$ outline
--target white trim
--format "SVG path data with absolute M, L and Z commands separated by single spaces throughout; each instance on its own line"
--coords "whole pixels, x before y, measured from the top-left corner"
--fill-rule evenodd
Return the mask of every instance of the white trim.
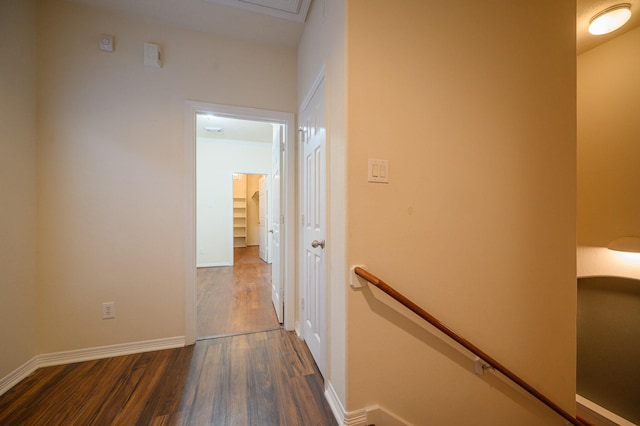
M 185 106 L 184 129 L 184 210 L 184 241 L 185 317 L 185 340 L 188 345 L 195 344 L 196 336 L 197 278 L 196 263 L 196 210 L 195 205 L 196 177 L 195 173 L 196 165 L 196 114 L 201 104 L 194 102 L 186 102 Z
M 284 328 L 291 331 L 294 327 L 295 319 L 295 230 L 295 130 L 294 114 L 290 113 L 217 104 L 193 101 L 185 101 L 184 130 L 184 222 L 185 316 L 185 335 L 186 345 L 194 344 L 196 340 L 196 291 L 197 287 L 196 266 L 196 213 L 195 209 L 196 165 L 195 143 L 196 139 L 196 112 L 211 112 L 217 115 L 285 124 L 287 129 L 285 145 L 285 160 L 282 168 L 284 189 L 282 192 L 285 208 L 282 213 L 286 219 L 282 228 L 285 243 L 282 272 L 284 280 Z
M 353 411 L 347 413 L 334 388 L 328 379 L 325 383 L 325 397 L 334 415 L 338 424 L 344 426 L 366 426 L 372 424 L 378 424 L 388 426 L 411 426 L 411 423 L 404 420 L 387 410 L 377 404 Z
M 340 424 L 344 426 L 366 426 L 370 424 L 368 418 L 368 413 L 366 409 L 362 409 L 360 410 L 354 411 L 346 413 L 344 418 Z
M 89 348 L 44 354 L 36 356 L 6 376 L 0 379 L 0 396 L 39 368 L 43 367 L 66 364 L 133 354 L 154 351 L 179 348 L 185 346 L 185 336 L 175 337 L 128 343 Z
M 297 201 L 296 196 L 296 179 L 297 175 L 296 164 L 297 129 L 295 125 L 294 114 L 289 114 L 286 128 L 284 160 L 284 165 L 281 164 L 281 177 L 283 172 L 286 173 L 284 185 L 285 187 L 281 194 L 285 198 L 284 209 L 280 211 L 284 218 L 284 229 L 281 225 L 281 234 L 285 242 L 283 266 L 284 288 L 284 328 L 287 330 L 293 330 L 295 326 L 296 280 L 295 274 L 297 265 L 296 248 L 297 221 L 296 216 Z
M 339 424 L 343 424 L 346 416 L 346 411 L 330 381 L 326 379 L 325 384 L 325 391 L 324 395 L 338 423 Z
M 197 263 L 196 268 L 207 268 L 212 267 L 229 266 L 233 266 L 233 263 L 225 262 L 215 262 L 213 263 L 206 263 L 198 264 Z
M 132 354 L 178 348 L 185 346 L 185 336 L 177 336 L 175 337 L 136 342 L 111 345 L 45 354 L 39 355 L 39 367 L 58 365 L 100 359 Z
M 38 360 L 38 356 L 31 359 L 10 373 L 6 376 L 0 379 L 0 395 L 5 393 L 18 383 L 35 371 L 39 366 Z
M 334 415 L 338 424 L 344 426 L 365 426 L 369 424 L 368 417 L 368 409 L 362 409 L 350 412 L 347 412 L 344 407 L 330 381 L 328 379 L 325 383 L 325 397 Z
M 576 401 L 578 405 L 583 407 L 597 416 L 601 417 L 620 426 L 637 426 L 636 424 L 629 421 L 612 412 L 580 395 L 576 394 Z

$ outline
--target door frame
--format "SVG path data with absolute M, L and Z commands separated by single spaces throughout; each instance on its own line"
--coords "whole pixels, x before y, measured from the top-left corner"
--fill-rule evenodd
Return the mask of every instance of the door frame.
M 282 187 L 281 192 L 284 220 L 281 225 L 284 247 L 281 262 L 281 273 L 284 280 L 284 329 L 293 330 L 295 326 L 295 264 L 297 258 L 295 248 L 295 216 L 296 202 L 295 185 L 296 169 L 295 144 L 296 140 L 294 114 L 292 113 L 217 104 L 195 101 L 185 101 L 184 134 L 184 235 L 185 309 L 185 344 L 190 345 L 196 342 L 197 305 L 196 240 L 196 114 L 200 112 L 212 113 L 227 117 L 279 123 L 285 125 L 285 145 L 284 162 L 281 166 L 281 177 Z
M 270 188 L 268 188 L 268 184 L 271 180 L 272 173 L 269 175 L 262 175 L 258 182 L 258 190 L 259 194 L 258 203 L 258 216 L 260 220 L 260 210 L 264 203 L 265 214 L 264 221 L 266 222 L 264 226 L 264 232 L 259 229 L 259 245 L 259 252 L 263 241 L 265 246 L 265 258 L 261 259 L 267 263 L 271 263 L 270 255 L 271 251 L 271 243 L 269 239 L 269 226 L 271 223 L 271 212 L 272 208 L 271 203 L 269 200 L 270 194 Z M 262 192 L 261 194 L 260 181 L 262 179 Z M 262 224 L 261 220 L 259 223 L 259 228 Z M 264 242 L 262 239 L 264 236 Z

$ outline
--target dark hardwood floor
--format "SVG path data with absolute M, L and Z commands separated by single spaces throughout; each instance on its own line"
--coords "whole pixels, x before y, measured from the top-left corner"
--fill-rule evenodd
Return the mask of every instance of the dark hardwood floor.
M 198 341 L 194 346 L 45 368 L 41 368 L 0 397 L 0 425 L 260 425 L 337 425 L 323 394 L 323 381 L 305 344 L 293 333 L 280 329 L 271 331 Z
M 197 309 L 197 336 L 201 338 L 242 333 L 261 330 L 276 329 L 279 325 L 271 299 L 271 266 L 260 259 L 257 246 L 251 246 L 246 248 L 234 248 L 234 266 L 199 268 L 197 272 L 198 286 Z
M 256 248 L 236 249 L 235 267 L 205 268 L 198 270 L 198 337 L 228 335 L 199 341 L 191 347 L 145 353 L 39 369 L 0 397 L 0 425 L 191 425 L 196 426 L 219 425 L 259 426 L 294 425 L 337 425 L 324 396 L 323 380 L 305 343 L 279 326 L 271 300 L 271 267 L 259 259 Z

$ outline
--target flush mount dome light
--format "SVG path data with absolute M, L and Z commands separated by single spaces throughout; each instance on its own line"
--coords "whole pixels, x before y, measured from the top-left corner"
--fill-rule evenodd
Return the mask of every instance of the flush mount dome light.
M 594 35 L 603 35 L 614 31 L 623 26 L 631 17 L 631 5 L 627 3 L 612 6 L 600 12 L 593 17 L 588 28 L 589 32 Z

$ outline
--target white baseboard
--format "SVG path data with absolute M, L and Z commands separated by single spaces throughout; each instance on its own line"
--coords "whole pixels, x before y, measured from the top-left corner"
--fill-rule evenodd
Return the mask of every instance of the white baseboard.
M 185 346 L 185 336 L 183 336 L 136 342 L 97 347 L 45 354 L 36 356 L 6 376 L 0 379 L 0 395 L 2 395 L 22 380 L 39 368 L 44 367 L 100 359 L 145 352 L 177 348 Z
M 349 412 L 346 411 L 336 392 L 331 383 L 327 380 L 325 383 L 325 397 L 339 425 L 344 426 L 366 426 L 372 424 L 388 426 L 412 426 L 411 423 L 405 421 L 399 417 L 378 405 L 371 406 L 361 409 Z
M 233 263 L 225 262 L 217 262 L 213 263 L 205 263 L 197 264 L 196 267 L 197 268 L 219 267 L 222 266 L 233 266 Z
M 17 368 L 6 376 L 0 379 L 0 395 L 5 393 L 15 385 L 35 371 L 39 366 L 38 360 L 39 356 L 35 356 L 25 363 Z
M 185 340 L 184 336 L 128 343 L 97 347 L 45 354 L 39 355 L 39 367 L 58 365 L 100 359 L 145 352 L 177 348 L 185 346 Z
M 357 410 L 345 413 L 344 417 L 341 424 L 343 426 L 366 426 L 370 424 L 368 417 L 368 413 L 366 409 Z
M 341 401 L 337 394 L 337 393 L 329 380 L 325 380 L 325 390 L 324 394 L 327 401 L 333 413 L 338 425 L 344 425 L 347 414 Z

